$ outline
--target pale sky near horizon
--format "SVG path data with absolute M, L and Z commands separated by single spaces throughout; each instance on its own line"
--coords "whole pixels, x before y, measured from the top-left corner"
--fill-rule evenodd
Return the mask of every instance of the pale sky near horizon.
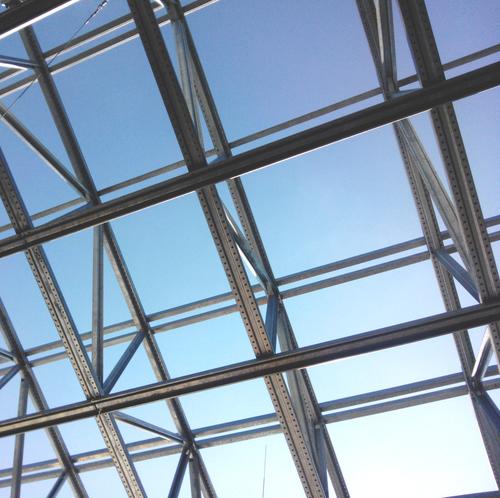
M 373 88 L 379 85 L 354 1 L 221 0 L 187 17 L 229 141 Z M 387 126 L 245 176 L 243 181 L 276 277 L 423 236 L 392 128 Z M 493 490 L 495 484 L 468 398 L 458 398 L 328 425 L 329 431 L 352 497 L 438 497 Z M 98 189 L 182 159 L 181 154 L 141 45 L 137 39 L 54 76 Z M 112 222 L 113 227 L 147 314 L 230 290 L 197 198 L 189 195 Z M 444 308 L 429 261 L 286 300 L 285 302 L 299 345 L 304 346 L 442 312 Z M 320 402 L 457 372 L 461 369 L 451 335 L 308 369 Z M 265 498 L 305 496 L 282 434 L 201 450 L 220 498 L 261 498 L 264 456 L 267 450 Z M 254 358 L 240 316 L 233 314 L 156 335 L 172 377 Z M 500 214 L 498 163 L 500 152 L 498 109 L 499 88 L 460 101 L 455 104 L 485 218 Z M 497 1 L 429 0 L 427 5 L 443 63 L 498 43 L 500 5 Z M 0 259 L 0 294 L 25 349 L 59 339 L 23 253 Z M 44 245 L 79 332 L 87 332 L 91 326 L 92 230 L 87 230 Z M 271 412 L 273 407 L 262 379 L 182 397 L 181 401 L 193 429 Z M 0 126 L 0 144 L 31 214 L 73 198 L 74 193 L 5 126 Z M 69 169 L 70 165 L 39 90 L 35 83 L 12 110 Z M 34 368 L 51 408 L 85 399 L 68 359 Z M 34 26 L 44 51 L 67 40 L 99 2 L 83 0 Z M 166 497 L 179 456 L 173 455 L 136 464 L 149 497 Z M 94 419 L 61 425 L 61 431 L 72 455 L 105 447 Z M 126 496 L 115 469 L 111 468 L 81 474 L 91 498 Z M 107 260 L 105 270 L 105 325 L 131 318 Z M 142 346 L 117 384 L 114 392 L 156 381 Z M 395 2 L 395 22 L 398 74 L 402 78 L 415 72 Z M 42 430 L 26 435 L 25 464 L 55 457 Z M 411 118 L 439 172 L 445 175 L 427 113 Z M 170 430 L 176 430 L 163 401 L 126 411 Z M 0 390 L 1 419 L 16 416 L 18 379 Z M 112 0 L 86 29 L 90 29 L 128 12 L 126 0 Z M 250 145 L 254 146 L 381 101 L 372 99 Z M 0 41 L 0 54 L 27 57 L 18 35 Z M 22 497 L 45 496 L 55 480 L 23 485 Z M 0 468 L 11 467 L 14 438 L 0 439 Z M 105 350 L 106 373 L 110 371 L 127 345 L 123 344 Z M 495 55 L 446 73 L 448 77 L 499 60 Z M 148 434 L 120 424 L 126 442 L 148 438 Z M 172 59 L 175 55 L 171 26 L 162 28 Z M 471 331 L 476 351 L 483 335 L 483 328 Z M 469 295 L 458 289 L 463 306 L 474 304 Z M 180 497 L 190 497 L 188 473 Z M 9 222 L 5 210 L 0 205 L 0 226 Z M 229 205 L 227 187 L 219 185 L 220 194 Z M 59 496 L 73 496 L 67 482 Z M 0 498 L 9 497 L 9 489 L 0 487 Z M 492 244 L 499 262 L 499 242 Z M 2 102 L 9 105 L 15 94 Z

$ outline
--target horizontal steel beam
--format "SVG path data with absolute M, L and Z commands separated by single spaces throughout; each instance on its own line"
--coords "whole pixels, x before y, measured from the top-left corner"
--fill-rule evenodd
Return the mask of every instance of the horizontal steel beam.
M 429 252 L 420 252 L 412 255 L 346 273 L 294 288 L 287 289 L 284 298 L 289 298 L 330 287 L 339 285 L 428 260 Z M 391 251 L 399 252 L 413 248 L 419 239 L 414 239 L 401 244 L 397 244 L 386 249 L 378 250 L 311 269 L 278 279 L 287 283 L 292 283 L 313 275 L 319 275 L 382 257 Z M 237 305 L 230 305 L 155 325 L 152 329 L 154 333 L 161 333 L 237 312 Z M 148 318 L 150 322 L 189 312 L 197 309 L 231 300 L 232 296 L 228 293 L 223 293 L 215 296 L 151 314 Z M 33 366 L 38 366 L 66 358 L 66 353 L 64 351 L 38 357 L 30 361 Z M 26 355 L 31 356 L 63 347 L 61 341 L 53 341 L 27 350 Z M 137 332 L 127 332 L 104 341 L 104 348 L 128 342 L 134 337 Z M 104 334 L 107 335 L 134 326 L 133 320 L 128 320 L 104 327 Z M 492 242 L 500 240 L 500 230 L 489 235 Z M 81 333 L 82 340 L 87 340 L 91 338 L 91 332 Z M 267 299 L 265 295 L 257 299 L 258 304 L 265 304 Z M 0 368 L 0 375 L 7 373 L 9 367 Z M 450 252 L 455 252 L 454 247 L 449 246 L 445 249 Z M 488 219 L 491 223 L 496 222 L 496 217 Z M 255 286 L 254 291 L 258 291 L 261 286 Z M 91 343 L 85 347 L 90 351 Z M 442 232 L 444 239 L 447 232 Z
M 52 14 L 77 2 L 79 0 L 25 0 L 18 5 L 14 5 L 0 15 L 0 39 L 4 38 Z
M 329 105 L 243 137 L 229 143 L 231 149 L 250 143 L 260 139 L 339 110 L 381 94 L 382 89 L 373 89 Z M 97 192 L 101 196 L 115 192 L 150 179 L 170 172 L 185 166 L 185 161 L 181 160 L 147 172 L 101 189 Z M 500 44 L 492 46 L 451 61 L 443 66 L 446 69 L 452 69 L 482 58 L 500 51 Z M 77 198 L 32 214 L 32 219 L 37 220 L 83 203 L 83 199 Z M 188 4 L 183 7 L 186 15 L 218 0 L 199 0 Z M 413 75 L 398 82 L 399 86 L 418 81 L 417 75 Z M 62 47 L 57 47 L 44 55 L 48 57 L 55 54 Z M 4 232 L 13 227 L 9 224 L 0 226 L 0 232 Z M 213 149 L 206 151 L 207 157 L 214 155 L 216 151 Z M 51 71 L 54 75 L 58 71 L 53 71 L 57 65 L 51 66 Z M 94 39 L 89 31 L 90 41 Z M 103 24 L 103 33 L 107 33 Z M 82 38 L 88 39 L 86 33 Z M 0 73 L 1 81 L 4 73 Z M 94 31 L 101 31 L 101 27 Z M 129 15 L 123 17 L 129 19 Z M 3 95 L 1 89 L 0 95 Z
M 0 244 L 0 258 L 15 253 L 36 245 L 91 227 L 195 191 L 203 187 L 222 181 L 239 176 L 336 142 L 430 109 L 446 102 L 472 95 L 500 84 L 500 63 L 495 63 L 391 100 L 348 115 L 221 161 L 215 166 L 194 171 L 95 206 L 89 207 L 27 231 L 22 234 L 4 239 Z
M 447 334 L 465 328 L 471 328 L 489 323 L 500 319 L 500 303 L 496 301 L 490 303 L 473 306 L 453 312 L 449 312 L 336 340 L 329 341 L 260 359 L 252 360 L 163 382 L 121 392 L 29 415 L 23 418 L 11 419 L 0 422 L 0 437 L 6 436 L 103 414 L 164 399 L 169 399 L 187 394 L 257 378 L 275 373 L 297 369 L 406 344 Z
M 391 401 L 337 412 L 342 416 L 336 417 L 336 413 L 327 414 L 327 424 L 401 409 L 465 395 L 467 390 L 462 372 L 436 378 L 325 402 L 320 404 L 321 410 L 325 412 L 414 393 L 446 386 L 459 385 Z M 201 449 L 272 435 L 281 432 L 274 412 L 263 415 L 198 429 L 194 431 L 197 437 L 197 443 Z M 127 448 L 134 461 L 142 461 L 159 457 L 180 453 L 183 446 L 176 444 L 168 445 L 164 438 L 156 437 L 127 444 Z M 79 471 L 84 472 L 109 467 L 113 465 L 105 448 L 72 455 Z M 60 471 L 58 461 L 54 459 L 24 465 L 22 482 L 33 482 L 56 477 Z M 12 468 L 0 469 L 0 477 L 6 477 L 0 481 L 0 488 L 9 486 Z M 498 389 L 500 385 L 499 379 L 490 379 L 485 382 L 485 390 Z M 492 367 L 486 374 L 495 375 L 498 371 Z M 257 428 L 238 432 L 233 431 L 257 426 Z M 205 436 L 223 434 L 214 438 Z

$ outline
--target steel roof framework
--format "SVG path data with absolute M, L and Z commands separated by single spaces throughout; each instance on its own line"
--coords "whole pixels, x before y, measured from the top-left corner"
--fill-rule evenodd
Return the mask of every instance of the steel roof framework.
M 19 32 L 30 60 L 0 74 L 1 83 L 27 70 L 32 74 L 0 89 L 0 97 L 23 89 L 36 78 L 72 165 L 72 173 L 9 111 L 2 107 L 3 121 L 79 194 L 76 200 L 30 216 L 2 153 L 0 157 L 0 196 L 11 221 L 15 235 L 0 240 L 0 257 L 24 251 L 61 340 L 25 351 L 5 309 L 0 301 L 0 327 L 9 350 L 0 352 L 1 370 L 0 389 L 16 375 L 21 375 L 18 417 L 0 422 L 0 436 L 16 435 L 12 469 L 0 469 L 0 486 L 11 486 L 11 497 L 20 496 L 21 483 L 58 477 L 50 496 L 55 496 L 67 478 L 76 496 L 87 496 L 79 472 L 114 465 L 129 496 L 146 496 L 133 462 L 174 453 L 181 453 L 169 496 L 177 496 L 188 467 L 192 496 L 217 496 L 201 454 L 201 448 L 283 432 L 307 497 L 328 496 L 328 479 L 337 497 L 350 495 L 325 424 L 463 395 L 469 395 L 495 480 L 500 488 L 500 413 L 487 391 L 500 387 L 495 368 L 487 368 L 491 354 L 500 362 L 500 284 L 490 242 L 500 239 L 500 232 L 486 230 L 500 222 L 499 216 L 484 221 L 452 101 L 500 85 L 499 62 L 446 80 L 424 1 L 398 1 L 417 72 L 416 76 L 398 81 L 395 57 L 392 4 L 391 0 L 357 0 L 358 7 L 381 87 L 229 144 L 184 15 L 212 2 L 199 0 L 183 6 L 176 0 L 149 3 L 143 0 L 128 0 L 130 13 L 44 53 L 30 24 L 74 2 L 66 1 L 11 1 L 0 17 L 0 38 Z M 276 279 L 269 262 L 240 175 L 388 123 L 393 125 L 425 237 Z M 98 192 L 92 178 L 52 75 L 138 36 L 141 40 L 183 156 L 184 160 Z M 195 190 L 198 197 L 232 291 L 151 315 L 145 312 L 109 221 Z M 299 349 L 284 303 L 286 298 L 427 260 L 431 259 L 446 310 L 445 314 Z M 462 368 L 462 373 L 319 404 L 305 366 L 453 333 Z M 257 359 L 172 380 L 155 338 L 158 332 L 236 312 L 240 314 Z M 91 332 L 79 334 L 41 244 L 91 226 L 94 232 L 93 318 Z M 257 377 L 264 378 L 276 413 L 193 430 L 182 409 L 180 395 Z M 70 359 L 87 399 L 82 403 L 49 409 L 32 367 L 65 357 Z M 233 148 L 381 93 L 386 101 L 234 156 Z M 107 447 L 87 454 L 70 455 L 57 427 L 59 423 L 95 416 Z M 103 327 L 103 252 L 105 248 L 133 320 Z M 451 188 L 450 198 L 408 117 L 429 109 Z M 145 348 L 158 383 L 113 394 L 112 389 L 141 345 Z M 24 432 L 45 427 L 58 459 L 22 466 Z M 174 433 L 119 411 L 124 408 L 164 399 L 178 430 Z M 280 286 L 426 245 L 424 251 L 282 291 Z M 101 196 L 182 166 L 187 166 L 187 173 L 105 202 Z M 58 51 L 63 55 L 133 22 L 135 28 L 48 67 L 47 60 Z M 129 345 L 107 378 L 103 378 L 103 348 L 126 341 Z M 126 445 L 115 420 L 148 430 L 158 437 Z M 170 22 L 174 31 L 179 72 L 178 76 L 159 27 Z M 480 353 L 475 357 L 466 329 L 488 324 Z M 222 201 L 215 184 L 226 180 L 242 229 Z M 154 326 L 151 322 L 232 300 L 236 303 Z M 455 282 L 464 287 L 480 304 L 461 310 Z M 35 227 L 32 220 L 81 204 L 85 207 Z M 498 45 L 447 64 L 452 68 L 498 51 Z M 203 144 L 202 119 L 208 130 L 214 148 L 207 151 Z M 25 415 L 28 392 L 39 412 Z M 104 335 L 131 327 L 136 330 L 106 340 Z M 423 88 L 404 92 L 405 85 L 419 79 Z M 260 284 L 252 285 L 247 273 L 248 268 L 257 275 Z M 435 208 L 446 225 L 447 233 L 439 230 Z M 260 315 L 259 304 L 268 303 L 265 319 Z M 427 391 L 400 400 L 396 396 Z M 340 413 L 327 413 L 342 407 L 353 407 Z M 449 255 L 455 252 L 461 257 L 462 265 Z M 64 346 L 64 352 L 44 354 Z

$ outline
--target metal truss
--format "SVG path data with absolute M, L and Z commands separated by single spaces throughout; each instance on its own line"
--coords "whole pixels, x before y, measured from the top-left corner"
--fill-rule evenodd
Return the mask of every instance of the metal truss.
M 494 477 L 500 490 L 500 414 L 488 391 L 499 388 L 498 367 L 488 367 L 492 355 L 500 364 L 500 283 L 490 243 L 500 240 L 500 215 L 484 220 L 452 102 L 500 85 L 500 62 L 447 79 L 444 71 L 498 52 L 500 44 L 442 65 L 423 0 L 398 0 L 417 74 L 398 81 L 391 0 L 356 0 L 379 80 L 379 87 L 229 143 L 185 17 L 213 1 L 198 0 L 183 6 L 178 0 L 161 1 L 127 0 L 130 13 L 44 52 L 31 24 L 72 4 L 75 0 L 28 0 L 6 2 L 9 9 L 0 14 L 0 38 L 20 35 L 29 60 L 1 55 L 0 64 L 10 68 L 0 74 L 0 83 L 28 74 L 0 88 L 2 98 L 38 83 L 71 164 L 72 172 L 9 110 L 0 104 L 1 120 L 77 193 L 76 199 L 30 216 L 3 154 L 0 150 L 0 196 L 11 222 L 0 230 L 14 229 L 15 235 L 0 238 L 0 258 L 24 251 L 61 340 L 25 350 L 5 308 L 0 300 L 0 327 L 8 350 L 0 350 L 0 389 L 19 375 L 20 381 L 17 418 L 0 421 L 0 437 L 16 436 L 12 468 L 0 469 L 0 487 L 10 487 L 12 497 L 19 497 L 23 483 L 57 478 L 49 496 L 56 496 L 67 479 L 76 497 L 88 496 L 79 473 L 114 466 L 129 497 L 147 496 L 135 467 L 135 462 L 178 453 L 179 459 L 168 496 L 177 497 L 188 469 L 192 497 L 217 497 L 201 452 L 206 448 L 279 433 L 284 435 L 306 496 L 327 498 L 330 487 L 339 498 L 350 495 L 326 424 L 461 396 L 470 398 Z M 392 123 L 424 236 L 280 278 L 275 278 L 240 176 L 387 124 Z M 184 159 L 98 191 L 52 76 L 135 38 L 140 38 Z M 109 221 L 196 191 L 230 287 L 230 292 L 147 315 Z M 431 259 L 446 312 L 442 314 L 300 348 L 285 307 L 285 299 Z M 317 400 L 306 367 L 448 334 L 454 337 L 462 372 L 322 403 Z M 155 337 L 157 333 L 239 312 L 256 359 L 178 378 L 171 378 Z M 42 244 L 87 228 L 93 228 L 93 274 L 92 331 L 78 332 Z M 182 395 L 262 377 L 274 407 L 273 413 L 196 429 L 191 428 L 179 400 Z M 68 357 L 80 383 L 86 401 L 50 408 L 32 368 Z M 107 447 L 71 456 L 57 425 L 94 417 Z M 234 148 L 381 94 L 385 101 L 235 155 Z M 105 252 L 133 319 L 103 326 L 103 269 Z M 451 190 L 450 197 L 411 122 L 411 116 L 429 110 Z M 144 347 L 157 383 L 114 393 L 115 385 L 140 347 Z M 23 465 L 24 432 L 44 428 L 57 455 L 55 459 Z M 176 433 L 120 411 L 163 399 L 176 427 Z M 101 197 L 184 166 L 188 172 L 103 202 Z M 128 346 L 106 379 L 103 375 L 103 349 L 125 342 Z M 126 445 L 117 422 L 134 426 L 156 437 Z M 169 23 L 174 33 L 178 71 L 174 67 L 160 28 Z M 467 329 L 483 325 L 487 327 L 478 356 L 474 355 Z M 226 180 L 238 220 L 234 219 L 222 200 L 216 184 Z M 459 283 L 479 304 L 462 309 L 455 284 Z M 322 279 L 317 277 L 389 257 L 393 258 Z M 97 40 L 131 24 L 136 27 L 97 44 Z M 35 226 L 33 221 L 73 208 L 77 209 Z M 202 128 L 207 128 L 213 148 L 205 150 Z M 48 60 L 56 53 L 66 58 L 49 67 Z M 419 80 L 421 88 L 405 92 L 405 85 Z M 31 396 L 36 412 L 27 414 L 27 396 Z M 256 275 L 260 283 L 252 285 L 247 270 Z M 439 230 L 436 209 L 447 229 Z M 265 318 L 260 314 L 260 304 L 267 304 Z M 308 278 L 316 281 L 289 287 Z M 132 328 L 132 332 L 105 336 Z M 181 318 L 155 323 L 189 313 Z

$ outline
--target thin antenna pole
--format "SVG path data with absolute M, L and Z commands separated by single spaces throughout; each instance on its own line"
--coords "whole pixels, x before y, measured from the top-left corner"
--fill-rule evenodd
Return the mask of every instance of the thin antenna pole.
M 262 498 L 266 497 L 265 496 L 265 483 L 266 471 L 267 453 L 267 443 L 265 446 L 264 460 L 263 473 L 262 493 Z

